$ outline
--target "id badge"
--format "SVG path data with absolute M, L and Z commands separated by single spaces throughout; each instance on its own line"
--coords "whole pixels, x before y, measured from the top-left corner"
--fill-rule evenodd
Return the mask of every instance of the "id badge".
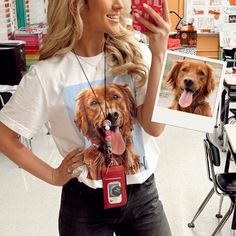
M 105 209 L 123 206 L 125 205 L 127 201 L 126 186 L 126 178 L 124 168 L 123 166 L 112 166 L 108 167 L 104 167 L 102 170 L 103 193 L 104 197 L 104 207 Z

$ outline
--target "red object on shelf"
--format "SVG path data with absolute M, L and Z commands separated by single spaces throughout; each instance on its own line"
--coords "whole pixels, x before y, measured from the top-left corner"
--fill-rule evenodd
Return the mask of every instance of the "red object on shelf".
M 39 48 L 41 43 L 42 43 L 42 33 L 37 33 L 21 32 L 17 32 L 19 33 L 15 33 L 15 39 L 25 41 L 26 43 L 26 47 Z
M 208 33 L 212 32 L 211 31 L 211 29 L 201 29 L 201 32 Z
M 236 6 L 236 0 L 229 0 L 231 6 Z
M 180 39 L 174 38 L 169 38 L 168 41 L 168 46 L 167 44 L 168 49 L 173 48 L 177 48 L 181 46 L 180 41 Z
M 195 16 L 196 15 L 200 15 L 204 14 L 204 10 L 198 10 L 194 9 Z

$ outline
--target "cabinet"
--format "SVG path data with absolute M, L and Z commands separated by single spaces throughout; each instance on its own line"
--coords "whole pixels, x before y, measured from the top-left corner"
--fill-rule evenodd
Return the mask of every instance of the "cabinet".
M 198 33 L 197 36 L 197 40 L 196 53 L 197 55 L 214 59 L 219 59 L 219 34 L 213 33 Z
M 17 43 L 13 42 L 15 43 L 4 44 L 0 44 L 0 56 L 1 66 L 0 64 L 1 75 L 0 84 L 3 85 L 18 85 L 22 77 L 22 71 L 25 71 L 25 62 L 24 47 L 24 43 L 21 42 Z

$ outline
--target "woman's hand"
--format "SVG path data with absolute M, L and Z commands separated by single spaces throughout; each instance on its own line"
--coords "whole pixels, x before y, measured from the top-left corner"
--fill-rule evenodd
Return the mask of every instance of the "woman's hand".
M 168 9 L 167 0 L 163 0 L 163 16 L 161 16 L 156 12 L 149 6 L 146 4 L 144 4 L 144 8 L 147 13 L 152 17 L 156 24 L 153 24 L 148 21 L 142 17 L 136 14 L 135 15 L 136 19 L 144 25 L 148 30 L 148 31 L 144 34 L 148 36 L 149 40 L 149 46 L 153 56 L 158 56 L 163 55 L 167 47 L 167 45 L 171 23 L 170 22 L 169 10 Z
M 83 165 L 83 150 L 81 149 L 76 149 L 71 152 L 64 158 L 59 167 L 52 170 L 52 184 L 54 185 L 61 186 L 65 184 L 71 179 L 79 176 L 80 174 L 80 172 L 76 171 L 76 168 Z

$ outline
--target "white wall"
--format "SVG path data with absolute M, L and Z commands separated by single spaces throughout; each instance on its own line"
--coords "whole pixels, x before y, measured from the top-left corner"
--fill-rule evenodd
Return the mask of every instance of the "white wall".
M 45 23 L 46 21 L 46 16 L 47 10 L 46 12 L 47 4 L 47 0 L 30 0 L 29 2 L 30 20 L 30 24 L 38 23 L 43 22 Z

